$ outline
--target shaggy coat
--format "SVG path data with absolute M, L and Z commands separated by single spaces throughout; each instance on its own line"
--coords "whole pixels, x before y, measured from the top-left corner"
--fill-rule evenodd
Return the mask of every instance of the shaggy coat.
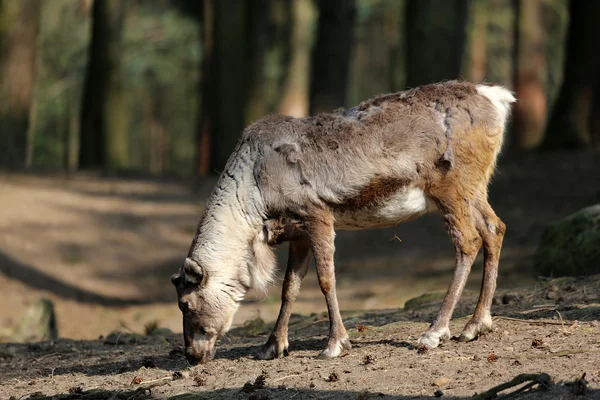
M 482 243 L 485 250 L 484 284 L 477 310 L 461 337 L 467 341 L 491 327 L 490 305 L 495 285 L 499 253 L 505 228 L 487 202 L 487 187 L 503 142 L 503 133 L 514 97 L 508 90 L 498 86 L 450 81 L 377 97 L 352 108 L 306 118 L 270 115 L 248 126 L 226 166 L 209 201 L 196 233 L 184 269 L 176 276 L 180 303 L 185 302 L 184 324 L 189 360 L 210 358 L 216 337 L 228 329 L 238 304 L 249 288 L 264 289 L 273 277 L 275 265 L 272 245 L 291 240 L 290 255 L 282 297 L 282 310 L 273 334 L 259 355 L 263 359 L 287 354 L 287 319 L 310 260 L 314 257 L 321 288 L 326 298 L 331 322 L 329 343 L 321 356 L 332 357 L 350 346 L 340 317 L 335 294 L 335 278 L 333 261 L 335 229 L 366 229 L 388 227 L 417 217 L 431 210 L 440 210 L 456 249 L 456 271 L 438 317 L 420 340 L 421 345 L 433 347 L 449 336 L 448 323 L 473 261 Z M 209 338 L 200 338 L 198 331 Z

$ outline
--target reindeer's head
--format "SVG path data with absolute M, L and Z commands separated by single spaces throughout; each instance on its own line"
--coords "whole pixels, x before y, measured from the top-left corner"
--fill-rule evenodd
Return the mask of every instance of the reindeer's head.
M 249 240 L 243 240 L 236 245 L 234 235 L 227 236 L 228 240 L 216 241 L 220 244 L 227 243 L 227 248 L 216 247 L 215 242 L 208 239 L 199 251 L 197 244 L 201 242 L 195 238 L 192 247 L 197 249 L 194 259 L 187 257 L 180 271 L 172 276 L 171 280 L 177 290 L 179 307 L 183 314 L 183 326 L 186 358 L 190 364 L 194 365 L 200 362 L 206 362 L 214 357 L 216 339 L 228 331 L 241 301 L 249 287 L 263 292 L 272 280 L 276 264 L 276 259 L 272 248 L 280 242 L 306 239 L 304 228 L 299 221 L 279 218 L 265 221 L 262 229 Z M 195 261 L 200 258 L 206 261 Z
M 231 326 L 234 315 L 238 308 L 240 298 L 237 286 L 218 276 L 213 276 L 197 262 L 187 257 L 182 270 L 171 277 L 171 281 L 176 288 L 178 296 L 178 304 L 183 316 L 183 326 L 186 357 L 189 363 L 193 365 L 210 360 L 214 357 L 215 343 L 218 337 L 226 333 Z

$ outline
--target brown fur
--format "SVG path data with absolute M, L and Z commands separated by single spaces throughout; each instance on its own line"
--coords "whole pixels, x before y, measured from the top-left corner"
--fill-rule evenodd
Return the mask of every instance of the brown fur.
M 496 111 L 489 100 L 478 93 L 474 84 L 463 82 L 447 82 L 412 89 L 404 92 L 380 96 L 349 109 L 299 120 L 271 117 L 257 126 L 249 128 L 247 134 L 281 132 L 283 121 L 292 127 L 287 133 L 294 138 L 294 146 L 286 146 L 287 162 L 298 166 L 296 178 L 275 176 L 259 165 L 259 182 L 272 212 L 279 213 L 277 204 L 285 204 L 282 210 L 290 210 L 305 221 L 316 261 L 320 287 L 326 298 L 330 315 L 330 341 L 324 354 L 339 346 L 348 346 L 346 334 L 338 314 L 333 263 L 333 224 L 330 211 L 351 212 L 384 202 L 402 187 L 420 187 L 437 205 L 456 250 L 456 270 L 438 315 L 424 336 L 426 345 L 447 337 L 448 324 L 479 249 L 484 245 L 485 263 L 481 294 L 474 316 L 463 332 L 462 339 L 469 340 L 489 327 L 489 310 L 495 286 L 499 254 L 505 228 L 487 202 L 487 187 L 495 169 L 496 158 L 502 146 L 504 126 L 493 119 Z M 408 161 L 392 172 L 379 170 L 362 184 L 354 183 L 351 178 L 360 175 L 371 160 L 385 160 L 387 156 Z M 324 193 L 317 201 L 313 198 L 301 199 L 303 191 L 292 192 L 296 198 L 285 198 L 285 188 L 294 187 L 293 180 L 302 181 L 302 187 L 310 186 L 318 192 L 319 187 L 338 187 L 335 198 L 328 198 Z M 269 202 L 270 189 L 278 187 L 276 198 Z
M 198 229 L 189 257 L 198 259 L 211 283 L 210 274 L 219 274 L 221 280 L 230 279 L 228 286 L 210 286 L 211 297 L 234 287 L 236 295 L 249 287 L 263 287 L 273 274 L 272 246 L 283 241 L 291 241 L 290 256 L 282 293 L 282 307 L 273 333 L 259 354 L 260 358 L 280 357 L 287 352 L 287 324 L 293 304 L 312 255 L 315 260 L 319 284 L 327 304 L 330 324 L 329 339 L 321 357 L 335 357 L 350 346 L 337 303 L 334 258 L 335 226 L 346 229 L 368 229 L 394 225 L 422 215 L 433 200 L 442 216 L 449 235 L 455 247 L 455 271 L 438 315 L 419 341 L 422 346 L 436 347 L 441 339 L 449 338 L 449 322 L 479 249 L 484 247 L 484 274 L 479 302 L 473 316 L 461 334 L 461 340 L 470 340 L 491 327 L 490 306 L 496 283 L 499 256 L 505 227 L 487 202 L 487 190 L 503 140 L 503 134 L 510 103 L 515 100 L 507 90 L 464 82 L 450 81 L 377 97 L 352 108 L 301 119 L 283 116 L 268 116 L 249 126 L 227 164 Z M 199 324 L 224 313 L 225 309 L 210 315 L 202 314 Z M 241 266 L 231 267 L 232 259 L 237 259 Z M 248 242 L 253 244 L 250 252 L 244 250 Z
M 361 209 L 383 201 L 395 193 L 400 188 L 407 185 L 407 181 L 402 179 L 392 178 L 381 178 L 377 177 L 372 179 L 356 196 L 346 199 L 343 203 L 334 205 L 335 209 L 340 211 Z

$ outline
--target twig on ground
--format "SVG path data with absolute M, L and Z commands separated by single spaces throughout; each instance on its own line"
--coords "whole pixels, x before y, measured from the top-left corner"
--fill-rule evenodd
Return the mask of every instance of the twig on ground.
M 141 386 L 143 385 L 144 388 L 147 388 L 146 385 L 151 384 L 157 383 L 158 382 L 162 382 L 166 380 L 172 380 L 172 376 L 166 376 L 168 377 L 164 377 L 146 381 L 143 381 L 138 385 Z
M 521 311 L 519 314 L 527 315 L 530 314 L 545 311 L 555 311 L 557 310 L 556 307 L 548 306 L 541 306 L 538 308 L 534 308 L 529 310 Z
M 299 377 L 307 374 L 309 372 L 304 372 L 306 373 L 301 373 L 288 375 L 272 380 L 273 384 L 275 382 L 278 382 L 285 379 L 293 377 Z
M 561 325 L 564 332 L 564 321 L 561 314 L 558 310 L 555 310 L 555 311 L 558 315 L 561 322 Z
M 505 320 L 517 322 L 526 323 L 536 325 L 560 325 L 558 326 L 564 325 L 564 323 L 551 321 L 545 321 L 529 320 L 516 318 L 501 316 L 496 316 L 492 319 L 499 320 Z
M 298 331 L 303 330 L 323 322 L 329 322 L 329 319 L 322 319 L 313 322 L 307 325 L 295 329 L 293 330 Z

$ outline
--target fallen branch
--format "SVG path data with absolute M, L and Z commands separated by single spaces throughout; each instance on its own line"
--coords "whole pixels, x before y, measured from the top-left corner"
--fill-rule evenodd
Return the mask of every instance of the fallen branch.
M 539 312 L 548 311 L 556 311 L 557 309 L 556 307 L 552 306 L 541 306 L 538 308 L 536 308 L 519 312 L 519 314 L 526 315 Z
M 544 373 L 538 374 L 521 374 L 512 379 L 512 380 L 496 386 L 483 393 L 473 396 L 474 399 L 480 400 L 497 399 L 495 400 L 508 399 L 533 387 L 533 386 L 538 385 L 546 389 L 550 388 L 552 384 L 552 379 L 548 374 Z M 521 384 L 526 382 L 530 382 L 529 383 L 518 389 L 510 393 L 497 397 L 500 392 Z
M 526 323 L 536 325 L 554 325 L 563 326 L 564 322 L 545 321 L 529 320 L 515 318 L 502 316 L 496 316 L 492 319 L 497 320 L 505 320 L 517 322 Z

